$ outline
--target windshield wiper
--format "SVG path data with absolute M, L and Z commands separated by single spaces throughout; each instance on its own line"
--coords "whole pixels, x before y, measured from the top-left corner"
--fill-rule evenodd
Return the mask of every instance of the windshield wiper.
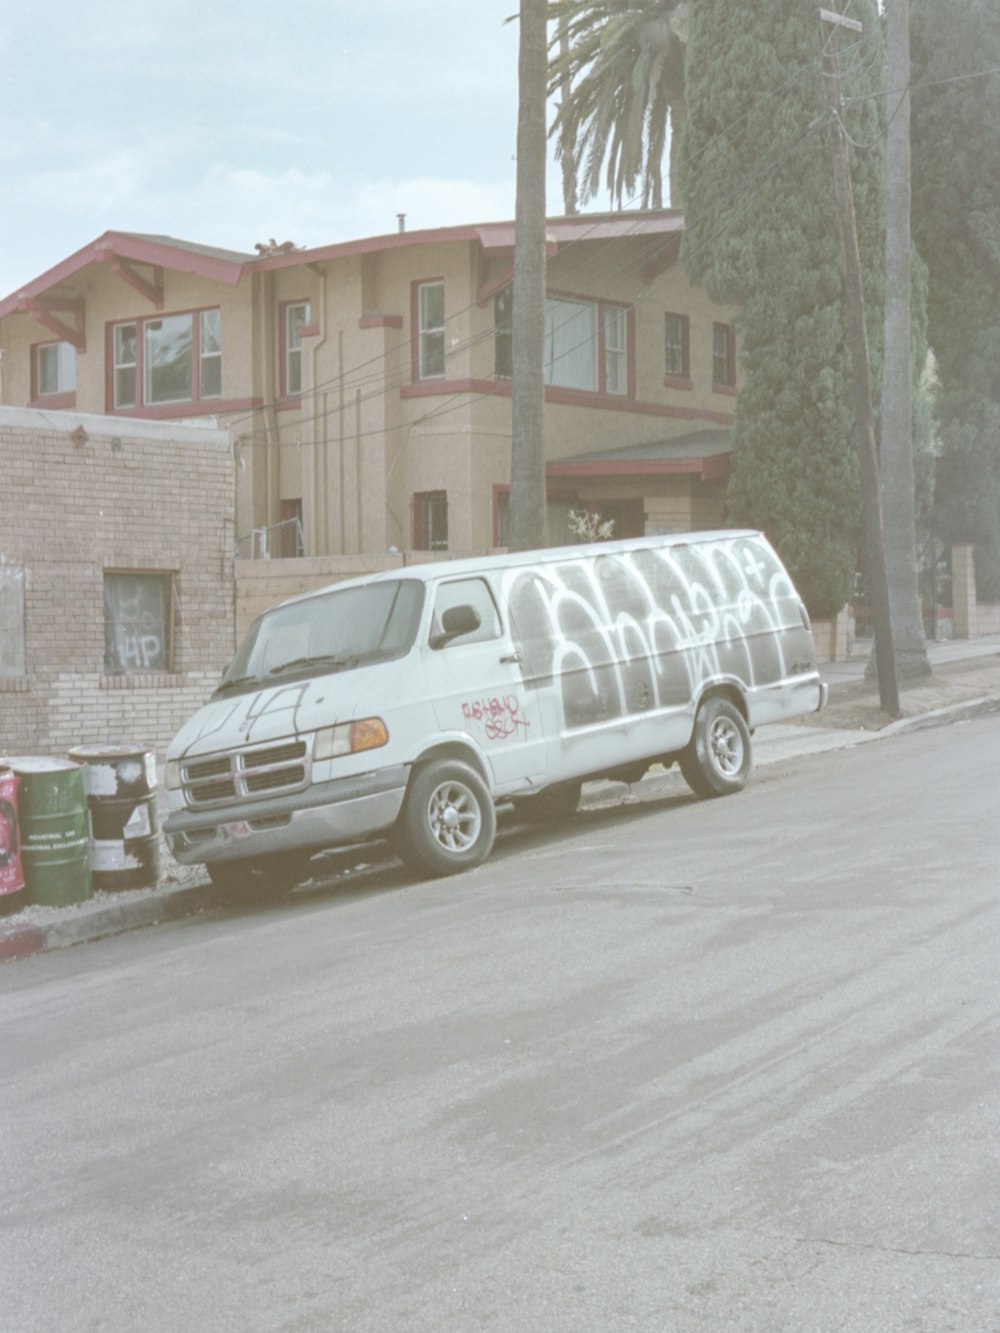
M 268 677 L 287 673 L 313 666 L 324 666 L 340 669 L 354 666 L 359 659 L 355 657 L 350 658 L 333 655 L 301 656 L 271 668 L 267 673 Z
M 241 675 L 221 682 L 216 688 L 214 692 L 217 695 L 250 683 L 259 684 L 259 678 L 255 675 Z

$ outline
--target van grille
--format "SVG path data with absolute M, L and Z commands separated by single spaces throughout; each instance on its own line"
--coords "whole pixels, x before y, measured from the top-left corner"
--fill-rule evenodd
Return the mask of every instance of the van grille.
M 188 761 L 182 765 L 182 780 L 187 805 L 192 808 L 218 807 L 284 792 L 294 792 L 307 787 L 310 776 L 308 749 L 305 741 L 297 740 L 264 747 L 250 748 Z

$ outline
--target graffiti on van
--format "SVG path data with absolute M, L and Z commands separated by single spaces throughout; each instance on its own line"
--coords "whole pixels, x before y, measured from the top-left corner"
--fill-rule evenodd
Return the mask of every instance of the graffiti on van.
M 501 697 L 491 697 L 463 702 L 462 709 L 464 720 L 481 724 L 486 738 L 492 741 L 502 740 L 525 735 L 530 728 L 530 721 L 521 710 L 520 702 L 512 695 Z
M 626 717 L 649 709 L 681 707 L 697 697 L 701 683 L 720 675 L 758 686 L 782 678 L 787 672 L 786 660 L 805 634 L 798 596 L 782 566 L 764 543 L 748 539 L 572 558 L 528 571 L 511 571 L 508 593 L 512 628 L 528 686 L 542 687 L 555 680 L 559 692 L 568 729 Z

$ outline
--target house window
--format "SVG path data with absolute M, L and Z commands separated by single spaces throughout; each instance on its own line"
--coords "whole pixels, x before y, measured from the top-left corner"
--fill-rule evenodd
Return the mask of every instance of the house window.
M 443 377 L 445 371 L 444 282 L 437 281 L 419 284 L 417 291 L 418 338 L 418 377 L 422 379 Z
M 494 373 L 497 378 L 512 378 L 513 368 L 512 312 L 513 296 L 511 287 L 507 287 L 497 294 L 494 300 Z
M 545 333 L 544 378 L 546 383 L 574 389 L 596 391 L 598 387 L 597 366 L 596 321 L 597 308 L 595 304 L 547 298 L 545 306 Z
M 302 501 L 298 498 L 282 499 L 279 504 L 279 549 L 278 553 L 280 558 L 297 558 L 304 555 L 304 545 L 302 521 L 303 515 Z
M 147 320 L 143 323 L 143 388 L 144 400 L 148 405 L 192 400 L 193 318 L 189 315 L 179 315 Z
M 689 324 L 689 316 L 668 312 L 665 315 L 665 373 L 669 376 L 686 379 L 690 377 Z
M 70 342 L 61 341 L 37 345 L 35 349 L 35 397 L 49 396 L 74 392 L 76 387 L 76 350 Z
M 199 317 L 200 328 L 199 347 L 199 397 L 204 398 L 220 397 L 222 391 L 221 368 L 221 311 L 217 309 L 201 311 Z
M 104 577 L 105 673 L 113 675 L 172 670 L 173 577 L 170 573 L 108 572 Z
M 624 395 L 627 391 L 627 351 L 626 312 L 623 307 L 606 305 L 603 307 L 604 321 L 604 358 L 605 378 L 604 391 L 610 394 Z
M 136 327 L 134 323 L 115 326 L 113 335 L 114 385 L 113 406 L 117 408 L 136 405 L 137 362 L 137 348 Z
M 628 372 L 627 313 L 624 307 L 607 305 L 602 302 L 590 302 L 547 297 L 545 308 L 545 347 L 544 376 L 546 384 L 584 391 L 623 395 L 627 392 Z M 604 331 L 599 346 L 598 329 Z
M 301 396 L 303 389 L 302 330 L 311 324 L 311 306 L 309 302 L 291 302 L 283 305 L 282 328 L 283 351 L 282 364 L 282 396 Z
M 448 517 L 447 492 L 443 490 L 414 493 L 412 508 L 413 550 L 448 550 Z
M 217 308 L 202 311 L 168 315 L 116 324 L 112 330 L 112 404 L 115 409 L 210 400 L 221 396 L 222 382 L 221 313 Z
M 732 325 L 716 322 L 713 325 L 713 382 L 714 386 L 734 387 L 736 382 L 735 357 L 735 338 Z

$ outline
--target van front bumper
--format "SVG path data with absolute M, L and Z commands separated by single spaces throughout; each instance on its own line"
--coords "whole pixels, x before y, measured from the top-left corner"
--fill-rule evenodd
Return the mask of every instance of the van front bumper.
M 313 785 L 301 792 L 209 810 L 185 810 L 170 812 L 162 827 L 172 854 L 180 864 L 189 865 L 230 861 L 284 852 L 310 852 L 360 841 L 388 831 L 397 818 L 403 802 L 409 769 L 399 765 L 364 774 Z

